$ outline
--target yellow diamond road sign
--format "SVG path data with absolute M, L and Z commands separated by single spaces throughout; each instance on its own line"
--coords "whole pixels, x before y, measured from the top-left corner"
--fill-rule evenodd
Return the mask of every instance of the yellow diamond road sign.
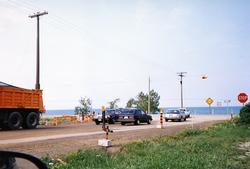
M 206 102 L 209 106 L 210 105 L 213 103 L 213 99 L 209 98 L 206 100 Z

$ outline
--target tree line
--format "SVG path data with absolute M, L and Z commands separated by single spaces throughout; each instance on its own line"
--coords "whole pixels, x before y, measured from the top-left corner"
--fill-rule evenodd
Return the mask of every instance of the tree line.
M 127 101 L 126 108 L 138 108 L 145 112 L 150 113 L 157 113 L 155 112 L 159 111 L 159 104 L 160 96 L 156 91 L 152 90 L 149 92 L 150 94 L 150 112 L 148 112 L 148 100 L 149 94 L 147 93 L 142 92 L 142 91 L 138 93 L 138 94 L 135 98 L 131 98 Z M 86 97 L 82 97 L 79 101 L 79 105 L 75 107 L 75 114 L 85 115 L 92 111 L 92 101 L 91 99 Z M 108 108 L 112 109 L 119 108 L 118 105 L 118 104 L 120 100 L 121 99 L 117 98 L 113 100 L 109 102 L 108 101 L 109 106 Z

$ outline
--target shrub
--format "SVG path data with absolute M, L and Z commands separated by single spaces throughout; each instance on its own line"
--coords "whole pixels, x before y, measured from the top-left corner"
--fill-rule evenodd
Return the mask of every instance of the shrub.
M 244 123 L 250 124 L 250 103 L 247 104 L 241 108 L 240 112 L 239 116 L 240 114 L 240 121 Z

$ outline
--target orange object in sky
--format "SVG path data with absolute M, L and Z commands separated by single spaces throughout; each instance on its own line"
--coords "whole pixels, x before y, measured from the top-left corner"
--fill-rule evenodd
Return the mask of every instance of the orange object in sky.
M 202 79 L 205 80 L 209 77 L 206 76 L 202 76 Z

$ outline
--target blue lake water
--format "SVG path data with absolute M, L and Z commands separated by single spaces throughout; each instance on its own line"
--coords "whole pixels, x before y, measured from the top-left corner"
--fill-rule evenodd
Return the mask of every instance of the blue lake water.
M 222 115 L 231 114 L 229 113 L 239 114 L 241 107 L 242 106 L 232 106 L 228 107 L 211 107 L 211 110 L 212 114 Z M 73 115 L 75 114 L 73 109 L 64 109 L 62 110 L 47 110 L 45 115 L 49 115 L 47 116 L 54 115 Z M 209 114 L 209 108 L 207 107 L 188 107 L 188 108 L 191 112 L 191 114 L 205 114 L 203 115 Z M 95 111 L 97 113 L 101 111 L 100 109 L 93 109 L 93 111 Z M 171 109 L 175 107 L 170 107 L 168 108 L 164 108 L 167 109 Z

